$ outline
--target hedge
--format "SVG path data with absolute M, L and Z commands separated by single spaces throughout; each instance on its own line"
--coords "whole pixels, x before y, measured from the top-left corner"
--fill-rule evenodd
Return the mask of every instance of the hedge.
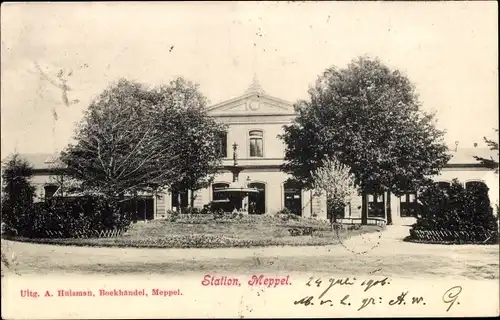
M 410 235 L 406 241 L 434 243 L 454 243 L 458 244 L 473 243 L 498 243 L 499 232 L 498 227 L 498 217 L 494 216 L 488 195 L 488 187 L 484 184 L 472 184 L 466 189 L 458 180 L 454 180 L 449 189 L 442 189 L 436 184 L 428 185 L 419 196 L 420 207 L 417 212 L 417 220 L 410 231 Z

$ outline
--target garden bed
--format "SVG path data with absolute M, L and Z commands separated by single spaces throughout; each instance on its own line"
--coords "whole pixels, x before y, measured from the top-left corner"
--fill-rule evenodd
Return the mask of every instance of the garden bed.
M 313 246 L 337 244 L 348 237 L 379 230 L 380 228 L 373 226 L 363 226 L 356 230 L 333 230 L 327 231 L 330 226 L 329 222 L 307 218 L 302 218 L 293 221 L 293 225 L 300 226 L 314 226 L 326 231 L 310 236 L 290 236 L 288 229 L 283 226 L 284 222 L 282 218 L 274 216 L 248 216 L 232 219 L 227 217 L 222 219 L 215 219 L 205 216 L 198 218 L 180 215 L 176 221 L 162 220 L 156 220 L 146 223 L 137 223 L 130 226 L 129 230 L 122 235 L 110 238 L 90 238 L 44 239 L 12 238 L 9 240 L 46 244 L 103 247 L 168 248 L 216 248 L 239 247 L 290 246 Z M 200 223 L 201 219 L 205 223 Z

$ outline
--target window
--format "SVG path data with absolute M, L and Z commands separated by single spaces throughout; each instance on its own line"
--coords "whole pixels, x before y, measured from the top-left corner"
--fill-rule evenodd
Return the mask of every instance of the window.
M 44 187 L 45 199 L 47 199 L 52 198 L 59 188 L 57 185 L 45 185 Z
M 249 132 L 250 144 L 250 157 L 263 157 L 263 131 L 254 130 Z
M 225 132 L 220 135 L 218 143 L 218 151 L 222 158 L 227 158 L 227 132 Z
M 403 217 L 416 217 L 418 211 L 419 205 L 419 204 L 417 200 L 417 194 L 415 193 L 407 193 L 400 197 L 400 216 Z
M 441 181 L 439 182 L 438 183 L 438 187 L 446 191 L 447 190 L 451 187 L 451 184 L 449 182 Z
M 380 217 L 384 218 L 385 216 L 385 199 L 384 194 L 371 194 L 369 195 L 368 196 L 368 216 L 371 217 Z
M 465 188 L 468 189 L 472 187 L 474 187 L 482 189 L 487 189 L 487 187 L 485 183 L 481 181 L 469 181 L 465 183 Z

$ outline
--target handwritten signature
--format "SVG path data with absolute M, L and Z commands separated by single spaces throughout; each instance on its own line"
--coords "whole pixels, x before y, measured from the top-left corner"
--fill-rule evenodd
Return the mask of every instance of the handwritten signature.
M 428 299 L 420 295 L 409 294 L 409 290 L 403 291 L 399 294 L 388 299 L 384 297 L 374 295 L 357 299 L 351 293 L 345 292 L 337 298 L 325 298 L 330 289 L 335 286 L 342 287 L 350 287 L 359 286 L 363 287 L 363 292 L 366 292 L 372 288 L 390 285 L 390 279 L 386 277 L 378 279 L 357 280 L 356 278 L 331 278 L 327 280 L 311 277 L 306 283 L 306 287 L 323 287 L 326 283 L 326 288 L 316 297 L 313 295 L 307 295 L 294 301 L 294 305 L 311 306 L 317 305 L 324 306 L 328 306 L 332 307 L 336 305 L 341 306 L 355 306 L 358 312 L 370 306 L 382 304 L 390 306 L 418 305 L 423 306 L 427 305 Z M 455 286 L 448 289 L 442 296 L 442 300 L 447 306 L 446 313 L 450 310 L 455 303 L 459 306 L 458 298 L 462 290 L 462 286 Z
M 462 291 L 462 287 L 460 286 L 454 286 L 446 291 L 443 296 L 442 298 L 443 302 L 448 304 L 448 307 L 446 311 L 448 312 L 455 303 L 456 301 L 458 306 L 461 303 L 457 301 L 459 295 Z

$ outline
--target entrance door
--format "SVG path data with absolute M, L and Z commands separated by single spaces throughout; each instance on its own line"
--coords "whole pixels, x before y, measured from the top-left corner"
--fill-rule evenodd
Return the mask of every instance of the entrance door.
M 296 183 L 288 181 L 284 185 L 284 207 L 292 212 L 297 215 L 302 215 L 302 191 L 300 187 Z
M 129 199 L 124 202 L 125 210 L 131 213 L 131 217 L 133 222 L 148 220 L 154 220 L 154 199 L 150 197 L 139 197 L 135 199 Z
M 141 198 L 143 199 L 139 199 L 137 204 L 138 206 L 138 216 L 139 220 L 150 220 L 154 219 L 154 200 L 150 198 Z
M 171 197 L 171 204 L 172 210 L 174 210 L 178 212 L 180 208 L 184 209 L 188 207 L 189 203 L 188 195 L 188 191 L 186 190 L 172 190 Z M 179 201 L 179 192 L 180 194 L 180 204 Z
M 253 183 L 249 183 L 248 187 L 251 188 L 256 188 L 260 192 L 256 193 L 253 193 L 249 194 L 249 214 L 264 214 L 266 210 L 265 196 L 266 194 L 266 187 L 264 183 L 261 183 L 255 182 Z

